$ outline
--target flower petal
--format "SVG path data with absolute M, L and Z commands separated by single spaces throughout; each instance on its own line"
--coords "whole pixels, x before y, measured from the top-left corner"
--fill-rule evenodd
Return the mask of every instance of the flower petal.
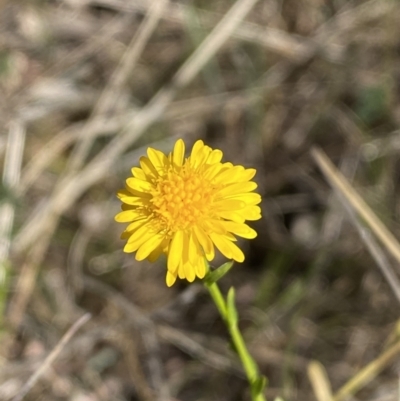
M 166 278 L 166 283 L 168 287 L 170 287 L 175 283 L 177 276 L 176 272 L 175 275 L 168 270 L 167 269 Z
M 258 220 L 262 217 L 261 214 L 261 208 L 258 206 L 247 206 L 246 208 L 239 212 L 241 213 L 246 220 L 248 220 L 253 221 Z
M 215 202 L 215 206 L 216 210 L 221 211 L 237 211 L 242 209 L 246 207 L 247 206 L 245 202 L 241 200 L 225 198 Z
M 155 168 L 157 172 L 164 169 L 164 167 L 168 164 L 168 160 L 165 154 L 162 152 L 158 150 L 152 148 L 148 148 L 147 151 L 148 156 L 151 162 Z
M 207 260 L 211 261 L 212 260 L 213 260 L 215 255 L 213 243 L 209 237 L 200 226 L 195 226 L 193 229 L 193 234 L 201 246 L 206 256 Z
M 146 241 L 156 234 L 151 228 L 151 224 L 150 223 L 146 223 L 141 226 L 134 231 L 132 233 L 127 242 L 129 244 L 137 244 L 137 248 L 136 249 Z
M 207 159 L 206 163 L 211 165 L 212 164 L 218 163 L 222 160 L 223 154 L 223 152 L 222 151 L 218 149 L 214 149 L 209 155 Z
M 185 154 L 185 145 L 182 139 L 179 139 L 175 144 L 174 149 L 172 155 L 173 155 L 172 160 L 174 164 L 175 165 L 180 167 L 183 163 Z
M 185 277 L 189 282 L 193 282 L 196 276 L 195 269 L 188 260 L 183 266 L 185 275 Z
M 147 258 L 147 260 L 151 262 L 155 262 L 160 256 L 162 254 L 163 250 L 162 246 L 161 245 L 155 249 L 151 252 Z
M 204 258 L 200 260 L 199 260 L 197 264 L 195 266 L 196 275 L 201 279 L 203 279 L 205 276 L 207 270 L 207 266 L 205 261 Z
M 146 175 L 142 169 L 138 167 L 133 167 L 131 170 L 133 176 L 137 178 L 142 180 L 146 180 L 147 179 Z
M 230 259 L 232 259 L 238 262 L 243 262 L 244 260 L 244 255 L 240 248 L 238 247 L 232 242 L 221 236 L 217 234 L 210 234 L 211 239 L 223 255 Z
M 243 181 L 249 181 L 254 177 L 256 173 L 256 169 L 255 169 L 249 168 L 251 169 L 245 169 L 241 176 L 242 180 Z
M 178 268 L 178 275 L 180 279 L 185 279 L 185 273 L 183 263 L 181 262 Z
M 242 194 L 224 198 L 224 200 L 225 200 L 229 199 L 234 200 L 245 202 L 246 205 L 255 205 L 259 204 L 262 200 L 261 196 L 257 193 L 251 192 L 250 193 Z
M 153 185 L 151 182 L 142 180 L 134 177 L 129 177 L 126 181 L 127 186 L 131 189 L 141 192 L 148 192 L 152 190 L 153 189 Z
M 209 165 L 205 165 L 204 175 L 204 179 L 205 178 L 209 180 L 212 181 L 216 175 L 220 173 L 222 169 L 222 165 L 219 163 L 215 163 L 217 164 Z
M 235 166 L 229 169 L 223 171 L 218 174 L 215 178 L 215 182 L 220 183 L 226 184 L 233 183 L 237 183 L 239 178 L 245 169 L 243 168 L 245 167 L 238 165 L 240 166 Z
M 201 140 L 197 140 L 194 144 L 192 148 L 191 155 L 192 158 L 196 158 L 199 153 L 200 153 L 204 146 L 204 142 Z
M 135 252 L 142 244 L 151 238 L 153 234 L 152 234 L 148 232 L 133 241 L 132 239 L 131 241 L 132 235 L 133 235 L 137 234 L 136 233 L 135 231 L 130 237 L 124 248 L 124 252 L 129 253 Z
M 140 228 L 140 227 L 148 222 L 148 221 L 145 217 L 134 221 L 127 226 L 126 231 L 131 231 L 131 232 L 135 231 Z
M 168 267 L 168 270 L 172 272 L 176 271 L 177 268 L 182 260 L 183 246 L 184 235 L 183 231 L 177 231 L 174 235 L 170 244 L 168 254 L 168 259 L 167 263 Z
M 237 223 L 244 223 L 246 219 L 243 216 L 243 214 L 236 211 L 221 211 L 218 213 L 219 217 L 220 217 L 227 220 L 231 220 Z
M 164 239 L 163 235 L 158 234 L 158 235 L 153 236 L 139 247 L 136 254 L 135 258 L 139 261 L 143 260 L 149 256 L 154 250 L 158 248 Z
M 122 223 L 132 222 L 133 221 L 140 217 L 142 217 L 142 212 L 135 209 L 129 209 L 131 210 L 126 210 L 119 213 L 115 216 L 115 221 Z
M 248 181 L 250 182 L 239 183 L 235 183 L 227 186 L 217 192 L 218 199 L 219 198 L 226 196 L 231 196 L 237 194 L 242 194 L 248 192 L 250 192 L 257 188 L 257 184 L 252 181 Z
M 158 176 L 159 175 L 157 171 L 152 163 L 148 157 L 142 156 L 139 160 L 140 165 L 145 175 L 149 178 L 153 178 Z
M 211 149 L 207 146 L 205 146 L 202 140 L 198 140 L 193 146 L 190 158 L 189 158 L 191 166 L 196 168 L 205 163 L 209 154 L 211 153 Z
M 135 206 L 143 205 L 144 201 L 144 198 L 140 197 L 134 196 L 127 190 L 126 189 L 122 189 L 117 192 L 117 196 L 121 201 L 122 202 L 128 205 Z
M 256 231 L 249 227 L 248 225 L 244 224 L 237 223 L 230 221 L 221 221 L 221 225 L 226 229 L 226 231 L 230 232 L 236 235 L 244 238 L 251 239 L 255 238 L 257 235 Z
M 204 257 L 204 253 L 201 248 L 201 247 L 194 234 L 192 233 L 189 238 L 188 250 L 188 254 L 190 262 L 194 267 L 199 259 L 205 258 Z

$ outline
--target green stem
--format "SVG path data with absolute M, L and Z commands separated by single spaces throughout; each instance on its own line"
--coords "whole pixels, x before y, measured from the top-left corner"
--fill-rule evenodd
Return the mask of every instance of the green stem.
M 219 288 L 216 283 L 211 283 L 213 284 L 206 284 L 206 288 L 207 287 L 212 298 L 220 314 L 224 321 L 228 320 L 227 319 L 227 310 L 226 303 L 222 294 Z
M 245 342 L 236 322 L 231 322 L 228 316 L 228 311 L 226 302 L 216 282 L 209 284 L 205 284 L 218 310 L 226 325 L 231 337 L 233 343 L 243 366 L 247 378 L 252 390 L 252 401 L 267 401 L 263 394 L 259 392 L 255 393 L 254 390 L 254 386 L 257 380 L 261 379 L 257 366 L 247 348 Z

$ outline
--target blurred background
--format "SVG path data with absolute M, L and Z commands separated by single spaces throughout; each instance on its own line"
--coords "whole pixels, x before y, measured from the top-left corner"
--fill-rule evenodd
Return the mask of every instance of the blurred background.
M 314 145 L 322 149 L 391 232 L 399 238 L 400 62 L 400 4 L 392 0 L 347 1 L 343 0 L 1 0 L 0 5 L 0 154 L 3 176 L 0 191 L 0 400 L 13 400 L 31 375 L 40 370 L 46 357 L 59 343 L 57 358 L 25 395 L 26 400 L 88 401 L 249 400 L 247 384 L 217 312 L 201 284 L 188 285 L 181 281 L 169 289 L 165 284 L 165 263 L 136 262 L 133 256 L 122 253 L 121 226 L 113 221 L 121 206 L 114 195 L 149 146 L 169 152 L 177 138 L 183 138 L 189 148 L 197 138 L 224 152 L 224 160 L 256 169 L 264 219 L 251 224 L 259 234 L 255 240 L 240 242 L 247 258 L 220 281 L 225 293 L 234 284 L 244 336 L 262 371 L 268 377 L 267 400 L 330 401 L 328 380 L 334 394 L 363 367 L 382 356 L 395 340 L 400 298 L 395 297 L 399 264 L 382 248 L 386 265 L 394 270 L 390 281 L 382 274 L 370 252 L 309 152 Z M 400 358 L 393 354 L 350 400 L 398 401 Z M 58 341 L 88 311 L 93 317 L 76 331 L 67 345 Z

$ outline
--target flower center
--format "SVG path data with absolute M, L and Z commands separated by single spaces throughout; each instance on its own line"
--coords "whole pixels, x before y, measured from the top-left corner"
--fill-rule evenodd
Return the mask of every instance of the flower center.
M 151 201 L 153 205 L 153 213 L 158 217 L 159 221 L 168 234 L 181 230 L 185 230 L 197 224 L 212 212 L 212 206 L 215 190 L 210 181 L 204 178 L 199 172 L 194 170 L 189 164 L 186 164 L 178 170 L 172 168 L 163 176 L 159 178 L 152 193 L 153 197 Z

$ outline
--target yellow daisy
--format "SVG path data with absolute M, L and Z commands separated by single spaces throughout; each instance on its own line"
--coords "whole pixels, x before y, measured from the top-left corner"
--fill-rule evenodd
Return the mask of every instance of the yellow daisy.
M 168 286 L 172 286 L 178 277 L 192 282 L 197 277 L 204 278 L 207 268 L 207 261 L 213 260 L 215 255 L 215 247 L 227 258 L 240 262 L 244 261 L 244 254 L 235 243 L 235 235 L 250 239 L 256 237 L 257 233 L 244 222 L 248 220 L 257 220 L 261 218 L 261 211 L 258 205 L 261 201 L 260 195 L 253 192 L 257 187 L 256 183 L 250 180 L 255 176 L 256 170 L 221 162 L 223 154 L 221 150 L 212 149 L 199 140 L 194 145 L 190 156 L 185 159 L 185 144 L 180 138 L 168 156 L 156 149 L 149 148 L 147 152 L 148 157 L 140 157 L 140 167 L 132 167 L 132 176 L 126 180 L 126 188 L 116 194 L 122 203 L 122 211 L 115 216 L 116 222 L 129 223 L 121 238 L 128 240 L 123 250 L 128 253 L 136 252 L 136 259 L 140 261 L 146 258 L 153 262 L 163 253 L 167 255 L 167 269 L 166 282 Z

